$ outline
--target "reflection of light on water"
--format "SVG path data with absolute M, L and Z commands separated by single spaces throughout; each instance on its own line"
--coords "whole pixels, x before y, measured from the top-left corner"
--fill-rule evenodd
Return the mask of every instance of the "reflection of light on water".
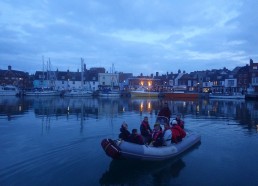
M 256 125 L 257 133 L 258 131 L 258 125 Z
M 183 107 L 186 107 L 186 102 L 183 102 Z
M 22 111 L 22 106 L 19 106 L 19 111 Z
M 141 102 L 140 107 L 140 111 L 143 111 L 143 102 Z
M 200 106 L 198 105 L 197 104 L 196 109 L 196 110 L 198 114 L 200 110 Z
M 122 110 L 123 110 L 124 113 L 125 111 L 125 107 L 124 106 Z
M 152 109 L 151 108 L 151 102 L 148 102 L 148 110 Z

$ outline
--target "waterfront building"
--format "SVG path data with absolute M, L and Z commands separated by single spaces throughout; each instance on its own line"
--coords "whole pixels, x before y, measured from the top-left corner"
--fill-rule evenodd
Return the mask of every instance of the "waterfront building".
M 30 79 L 30 77 L 28 73 L 26 72 L 15 70 L 12 69 L 12 66 L 9 65 L 7 70 L 1 70 L 0 68 L 0 85 L 13 85 L 21 89 L 25 89 L 23 88 L 31 86 Z
M 81 71 L 74 72 L 68 71 L 53 71 L 49 69 L 41 71 L 36 71 L 36 73 L 32 75 L 22 71 L 13 70 L 9 65 L 7 70 L 0 70 L 0 85 L 14 85 L 23 89 L 33 88 L 52 87 L 58 90 L 68 90 L 89 87 L 92 91 L 101 90 L 112 87 L 113 89 L 129 91 L 130 90 L 135 90 L 139 88 L 143 88 L 150 91 L 176 91 L 193 92 L 236 93 L 236 92 L 245 93 L 249 88 L 253 93 L 258 94 L 258 63 L 254 63 L 252 59 L 250 59 L 250 63 L 242 67 L 237 67 L 231 71 L 225 68 L 201 71 L 196 71 L 189 73 L 181 72 L 181 70 L 174 74 L 172 72 L 160 75 L 157 71 L 154 77 L 153 73 L 149 76 L 135 76 L 131 73 L 115 72 L 107 73 L 104 67 L 94 67 L 87 70 L 85 63 L 82 67 Z
M 99 73 L 98 76 L 99 88 L 100 90 L 109 89 L 113 89 L 118 90 L 120 89 L 119 84 L 119 74 L 117 73 Z
M 250 78 L 250 86 L 253 88 L 254 92 L 254 93 L 258 94 L 258 63 L 254 63 L 252 59 L 250 59 L 250 63 L 249 74 L 251 75 Z

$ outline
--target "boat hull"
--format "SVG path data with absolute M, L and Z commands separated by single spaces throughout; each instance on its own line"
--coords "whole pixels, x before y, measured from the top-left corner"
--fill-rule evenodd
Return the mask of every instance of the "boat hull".
M 116 155 L 112 158 L 118 159 L 116 158 L 133 159 L 143 160 L 154 161 L 160 161 L 172 158 L 177 156 L 182 153 L 196 144 L 200 142 L 201 138 L 202 137 L 198 134 L 190 132 L 187 132 L 187 134 L 185 138 L 180 142 L 176 144 L 171 144 L 168 146 L 156 147 L 145 145 L 139 145 L 124 141 L 116 140 L 113 145 L 117 147 L 117 152 L 119 152 L 119 156 L 118 153 L 113 153 Z
M 133 97 L 157 97 L 155 98 L 159 97 L 159 92 L 150 92 L 136 91 L 132 91 L 130 93 L 132 98 Z
M 209 97 L 211 99 L 245 99 L 245 95 L 214 95 L 210 94 Z
M 93 94 L 93 92 L 89 91 L 77 90 L 73 90 L 70 92 L 68 92 L 64 94 L 64 97 L 91 97 Z
M 56 91 L 45 91 L 39 92 L 41 91 L 37 91 L 33 92 L 26 92 L 25 95 L 28 96 L 60 96 L 60 92 Z
M 16 96 L 20 94 L 20 92 L 17 87 L 10 85 L 6 85 L 8 86 L 0 86 L 0 96 Z
M 198 93 L 187 93 L 181 92 L 183 93 L 179 92 L 181 93 L 173 92 L 165 92 L 163 93 L 165 98 L 170 99 L 189 99 L 191 100 L 198 99 L 199 95 Z
M 121 93 L 120 92 L 112 91 L 105 92 L 107 91 L 103 92 L 100 92 L 99 95 L 100 97 L 111 98 L 117 98 L 121 97 Z

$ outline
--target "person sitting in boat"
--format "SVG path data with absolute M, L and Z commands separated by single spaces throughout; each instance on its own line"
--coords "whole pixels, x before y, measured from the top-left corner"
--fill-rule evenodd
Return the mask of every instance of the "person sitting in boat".
M 181 118 L 181 114 L 177 114 L 175 120 L 176 120 L 178 125 L 183 129 L 184 129 L 184 122 Z
M 128 132 L 128 127 L 127 123 L 123 122 L 121 126 L 120 131 L 119 138 L 124 140 L 125 141 L 129 141 L 130 135 L 131 135 L 129 131 Z
M 152 140 L 151 144 L 155 147 L 162 146 L 163 144 L 163 137 L 162 130 L 160 130 L 160 125 L 157 123 L 155 123 L 152 135 Z
M 143 145 L 144 143 L 142 136 L 138 134 L 138 133 L 137 129 L 132 129 L 132 132 L 129 138 L 129 141 L 132 143 Z
M 171 128 L 169 124 L 170 123 L 166 123 L 164 124 L 163 139 L 163 145 L 165 146 L 169 146 L 167 145 L 171 144 L 172 137 L 172 133 Z
M 141 124 L 140 129 L 141 135 L 143 136 L 144 140 L 144 142 L 149 144 L 151 142 L 152 134 L 152 129 L 151 129 L 148 121 L 148 117 L 146 116 L 145 115 L 144 119 Z
M 175 143 L 177 143 L 181 141 L 182 141 L 182 139 L 186 136 L 186 132 L 179 126 L 176 120 L 173 120 L 172 123 L 171 132 L 172 130 L 172 141 L 170 142 Z
M 168 121 L 169 122 L 170 121 L 171 113 L 171 112 L 168 106 L 168 105 L 167 101 L 165 104 L 164 102 L 164 107 L 159 111 L 158 115 L 157 120 L 159 119 L 163 119 L 161 118 L 164 117 L 163 120 L 165 117 Z

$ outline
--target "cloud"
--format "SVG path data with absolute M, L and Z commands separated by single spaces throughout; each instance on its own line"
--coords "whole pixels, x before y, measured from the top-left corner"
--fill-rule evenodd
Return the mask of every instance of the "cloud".
M 124 0 L 120 1 L 91 0 L 87 1 L 78 0 L 70 1 L 30 1 L 25 3 L 17 0 L 10 1 L 4 0 L 0 2 L 1 11 L 0 28 L 0 68 L 6 68 L 11 65 L 15 68 L 33 73 L 41 68 L 42 55 L 51 59 L 52 65 L 60 70 L 77 70 L 80 66 L 80 57 L 84 58 L 88 68 L 98 66 L 103 66 L 108 70 L 114 63 L 117 71 L 132 72 L 136 74 L 142 73 L 146 75 L 157 72 L 164 73 L 172 71 L 176 73 L 178 69 L 189 71 L 212 68 L 222 68 L 226 64 L 229 68 L 233 68 L 237 65 L 244 65 L 249 62 L 249 58 L 257 59 L 257 47 L 256 42 L 258 38 L 256 32 L 258 21 L 255 13 L 258 3 L 254 0 L 243 0 L 229 1 L 219 0 L 190 2 L 185 0 L 175 2 L 167 0 L 161 1 L 155 0 L 149 1 L 145 0 L 135 1 Z

